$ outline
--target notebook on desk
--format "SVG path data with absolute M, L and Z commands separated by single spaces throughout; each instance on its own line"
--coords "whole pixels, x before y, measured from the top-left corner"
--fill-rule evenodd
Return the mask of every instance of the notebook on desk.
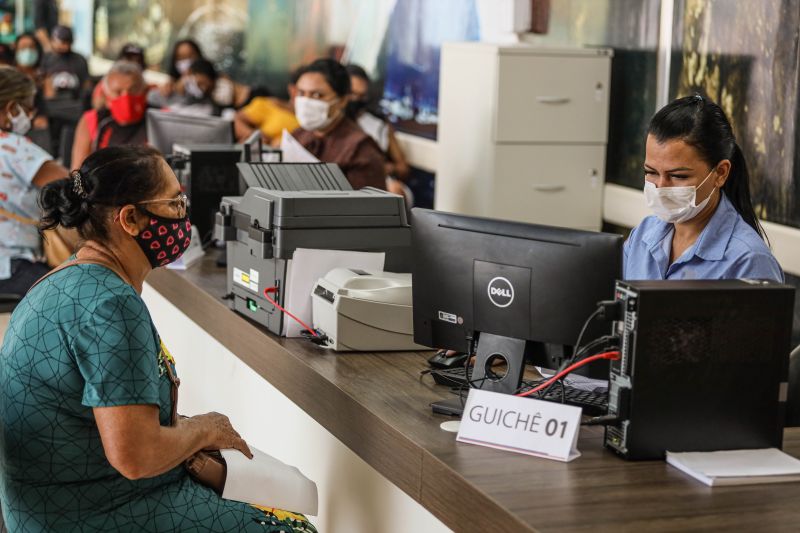
M 709 486 L 725 486 L 757 484 L 800 481 L 800 461 L 776 448 L 767 449 L 737 450 L 706 452 L 688 452 L 680 453 L 666 452 L 667 463 Z

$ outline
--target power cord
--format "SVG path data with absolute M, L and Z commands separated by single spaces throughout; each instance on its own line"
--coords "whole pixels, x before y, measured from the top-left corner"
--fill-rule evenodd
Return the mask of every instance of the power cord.
M 591 426 L 598 425 L 607 425 L 616 423 L 621 420 L 619 416 L 615 415 L 601 415 L 603 416 L 594 417 L 587 420 L 581 422 L 581 425 Z
M 318 333 L 310 327 L 303 321 L 282 306 L 274 299 L 269 295 L 273 293 L 277 295 L 278 291 L 278 287 L 276 286 L 265 288 L 263 292 L 264 297 L 275 307 L 298 323 L 313 337 L 319 337 Z
M 577 338 L 574 348 L 573 355 L 562 363 L 557 373 L 574 364 L 582 358 L 583 354 L 588 353 L 592 348 L 597 346 L 597 342 L 608 339 L 609 343 L 613 340 L 619 340 L 614 336 L 605 336 L 590 342 L 587 346 L 582 348 L 581 344 L 583 337 L 592 321 L 596 319 L 607 321 L 619 320 L 622 316 L 623 310 L 623 302 L 616 300 L 603 300 L 598 302 L 595 311 L 587 318 L 582 327 Z M 552 384 L 542 392 L 542 396 L 546 395 Z
M 594 351 L 600 349 L 603 351 L 609 351 L 617 348 L 618 337 L 613 335 L 606 335 L 590 342 L 562 364 L 557 371 L 556 374 L 576 362 L 581 360 L 586 357 Z M 541 392 L 540 396 L 546 396 L 550 388 L 555 385 L 555 382 Z M 559 382 L 563 386 L 560 379 Z
M 535 393 L 549 386 L 578 368 L 597 360 L 606 359 L 611 360 L 615 360 L 619 359 L 620 355 L 619 351 L 608 351 L 587 357 L 569 366 L 556 374 L 544 383 L 526 392 L 514 394 L 517 396 L 524 397 Z

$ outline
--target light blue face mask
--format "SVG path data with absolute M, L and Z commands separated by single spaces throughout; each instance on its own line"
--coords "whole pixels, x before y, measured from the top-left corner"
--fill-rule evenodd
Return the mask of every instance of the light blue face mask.
M 17 51 L 15 55 L 16 60 L 17 64 L 22 66 L 29 67 L 34 66 L 39 59 L 39 55 L 37 50 L 33 48 L 24 48 Z

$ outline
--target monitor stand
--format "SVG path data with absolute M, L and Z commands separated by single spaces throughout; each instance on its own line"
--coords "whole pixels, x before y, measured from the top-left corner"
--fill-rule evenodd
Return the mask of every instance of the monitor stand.
M 474 388 L 507 394 L 515 394 L 521 386 L 524 369 L 525 359 L 526 341 L 507 337 L 481 333 L 478 342 L 475 362 L 471 376 L 471 383 Z M 432 412 L 454 416 L 461 416 L 466 399 L 462 396 L 457 398 L 439 401 L 431 404 Z M 506 369 L 505 374 L 495 370 L 495 365 L 503 363 Z

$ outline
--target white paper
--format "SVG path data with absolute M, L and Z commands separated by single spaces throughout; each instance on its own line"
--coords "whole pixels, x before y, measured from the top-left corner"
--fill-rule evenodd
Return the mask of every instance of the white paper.
M 457 441 L 464 442 L 568 462 L 580 456 L 577 446 L 577 441 L 580 425 L 581 409 L 576 407 L 476 389 L 471 389 L 466 402 L 459 429 Z
M 281 144 L 280 148 L 282 152 L 282 161 L 290 163 L 316 163 L 320 160 L 312 154 L 284 128 L 282 134 Z
M 318 512 L 318 493 L 316 484 L 301 473 L 296 467 L 290 466 L 259 450 L 251 447 L 253 459 L 249 459 L 238 450 L 220 450 L 227 465 L 227 477 L 221 498 L 315 516 Z
M 775 448 L 768 449 L 738 450 L 707 452 L 693 452 L 677 453 L 667 452 L 667 462 L 685 471 L 681 466 L 708 477 L 742 477 L 765 476 L 800 475 L 800 460 L 793 457 Z
M 317 281 L 331 270 L 335 268 L 348 268 L 369 271 L 384 271 L 385 253 L 378 253 L 347 251 L 307 249 L 298 248 L 294 251 L 292 259 L 287 266 L 287 278 L 285 286 L 284 307 L 311 327 L 312 321 L 312 301 L 311 294 Z M 283 336 L 292 337 L 299 337 L 304 328 L 289 316 L 284 316 Z
M 608 379 L 600 380 L 579 375 L 580 374 L 570 374 L 564 378 L 564 381 L 567 386 L 583 391 L 600 393 L 603 392 L 607 392 L 609 387 Z M 543 377 L 548 378 L 552 377 L 556 372 L 550 369 L 540 367 L 536 367 L 537 370 Z

